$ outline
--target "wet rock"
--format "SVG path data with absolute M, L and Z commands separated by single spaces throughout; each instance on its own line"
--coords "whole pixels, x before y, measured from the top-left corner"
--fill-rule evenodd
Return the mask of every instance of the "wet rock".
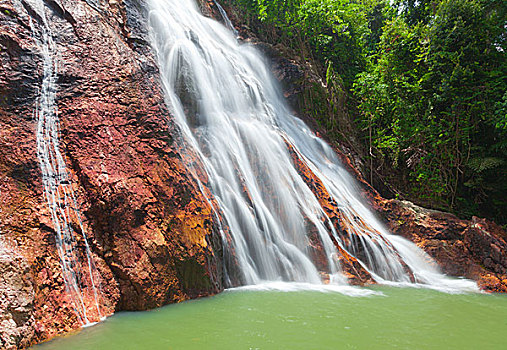
M 211 206 L 201 193 L 196 180 L 186 171 L 181 145 L 174 139 L 178 132 L 166 107 L 155 61 L 147 40 L 147 19 L 142 0 L 102 3 L 100 8 L 89 6 L 94 2 L 60 0 L 42 2 L 58 53 L 58 69 L 56 99 L 60 128 L 60 150 L 64 158 L 94 263 L 100 275 L 100 308 L 103 316 L 119 310 L 141 310 L 219 292 L 222 288 L 221 262 L 214 254 L 221 250 L 221 243 Z M 6 259 L 0 261 L 0 270 L 16 272 L 3 279 L 0 291 L 1 347 L 24 347 L 80 327 L 72 301 L 65 288 L 51 215 L 46 202 L 37 156 L 35 111 L 43 75 L 40 36 L 42 21 L 34 0 L 1 0 L 0 8 L 0 238 L 13 242 Z M 11 294 L 20 289 L 19 282 L 31 291 L 29 304 L 12 299 Z M 84 252 L 84 240 L 78 239 L 78 249 Z M 94 304 L 93 300 L 84 300 L 90 310 Z M 72 222 L 71 226 L 79 232 L 78 222 Z M 207 178 L 199 174 L 204 184 Z
M 374 202 L 379 213 L 384 219 L 393 233 L 398 234 L 414 242 L 436 260 L 444 273 L 454 276 L 463 276 L 477 281 L 480 287 L 486 291 L 507 292 L 506 277 L 506 267 L 507 245 L 505 239 L 505 231 L 495 224 L 485 219 L 472 218 L 472 220 L 462 220 L 451 214 L 423 208 L 406 201 L 378 199 Z

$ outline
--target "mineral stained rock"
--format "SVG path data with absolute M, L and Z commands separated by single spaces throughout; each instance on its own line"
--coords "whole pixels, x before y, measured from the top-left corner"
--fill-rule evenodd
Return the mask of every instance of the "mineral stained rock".
M 0 348 L 25 347 L 81 326 L 65 289 L 51 216 L 44 195 L 36 141 L 37 119 L 35 115 L 43 74 L 40 33 L 42 23 L 41 8 L 45 12 L 57 50 L 56 106 L 60 125 L 60 149 L 68 169 L 95 266 L 101 276 L 99 301 L 102 315 L 108 315 L 118 310 L 142 310 L 218 292 L 222 289 L 220 261 L 215 255 L 221 248 L 212 207 L 201 193 L 196 180 L 185 169 L 180 148 L 173 138 L 178 134 L 166 107 L 153 54 L 149 48 L 146 27 L 147 16 L 140 1 L 108 2 L 99 8 L 82 1 L 0 0 L 0 332 Z M 82 238 L 78 243 L 78 249 L 85 249 Z M 95 303 L 85 300 L 87 306 Z
M 452 276 L 463 276 L 477 281 L 480 287 L 484 290 L 494 292 L 507 292 L 507 248 L 505 231 L 492 222 L 474 217 L 470 220 L 462 220 L 451 214 L 423 208 L 406 201 L 380 199 L 377 203 L 377 210 L 385 219 L 392 232 L 402 236 L 414 242 L 432 256 L 438 263 L 443 272 Z

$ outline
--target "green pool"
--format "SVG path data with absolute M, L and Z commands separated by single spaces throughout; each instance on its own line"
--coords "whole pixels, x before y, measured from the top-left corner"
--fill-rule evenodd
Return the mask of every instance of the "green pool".
M 34 350 L 59 349 L 85 350 L 170 349 L 507 349 L 507 296 L 482 294 L 449 294 L 426 289 L 383 287 L 376 287 L 368 289 L 347 289 L 341 292 L 327 292 L 306 290 L 292 291 L 260 290 L 232 290 L 213 297 L 200 299 L 145 312 L 121 312 L 94 326 L 82 330 L 76 334 L 56 339 L 50 342 L 34 347 Z

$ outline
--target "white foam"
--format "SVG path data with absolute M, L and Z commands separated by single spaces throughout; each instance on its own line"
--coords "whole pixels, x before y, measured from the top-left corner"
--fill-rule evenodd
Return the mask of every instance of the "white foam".
M 318 284 L 294 282 L 270 281 L 265 281 L 258 284 L 242 286 L 228 289 L 225 291 L 268 291 L 291 292 L 297 292 L 308 291 L 326 293 L 338 293 L 349 296 L 358 297 L 377 295 L 383 295 L 381 291 L 376 291 L 365 288 L 357 287 L 346 285 Z

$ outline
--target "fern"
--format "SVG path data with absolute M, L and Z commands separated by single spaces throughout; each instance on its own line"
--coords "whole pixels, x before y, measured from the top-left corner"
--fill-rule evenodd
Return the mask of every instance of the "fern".
M 477 158 L 479 157 L 470 159 L 467 165 L 470 169 L 477 173 L 481 173 L 484 171 L 492 169 L 499 167 L 505 163 L 503 159 L 493 157 Z

